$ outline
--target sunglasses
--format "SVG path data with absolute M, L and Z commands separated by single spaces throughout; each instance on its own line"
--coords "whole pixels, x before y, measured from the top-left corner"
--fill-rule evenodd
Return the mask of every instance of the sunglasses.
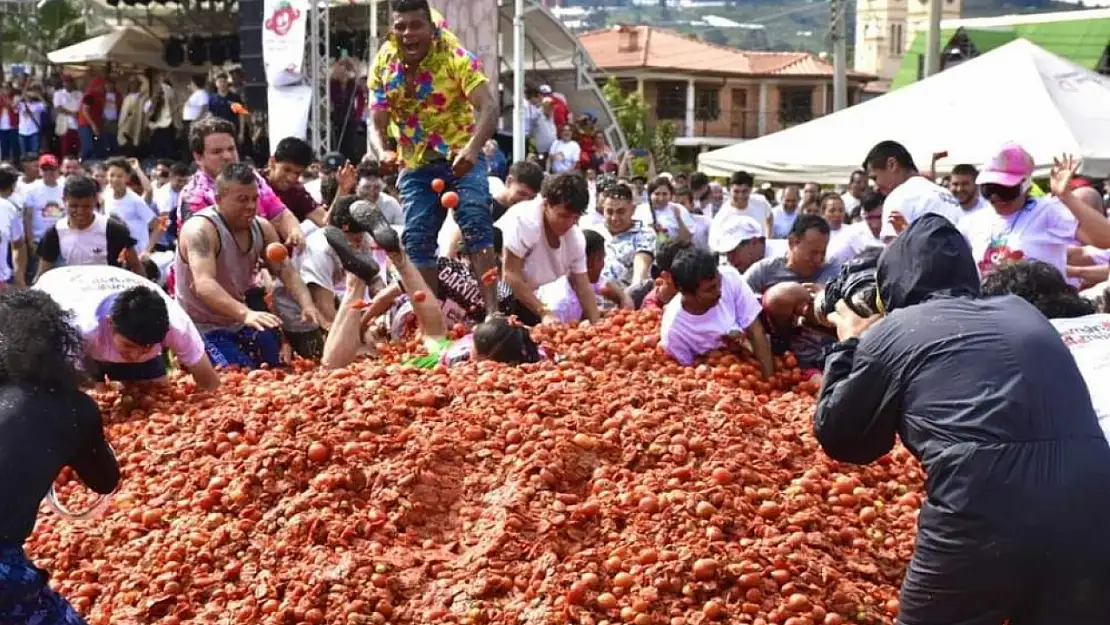
M 980 187 L 980 192 L 984 198 L 989 199 L 995 197 L 1004 202 L 1014 201 L 1021 193 L 1021 186 L 1005 186 L 997 184 L 982 184 Z

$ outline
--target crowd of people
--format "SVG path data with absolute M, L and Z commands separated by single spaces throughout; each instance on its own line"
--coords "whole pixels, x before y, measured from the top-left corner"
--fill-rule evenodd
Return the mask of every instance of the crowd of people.
M 614 161 L 587 118 L 575 120 L 549 88 L 536 90 L 528 129 L 535 156 L 500 169 L 505 159 L 493 138 L 500 112 L 478 63 L 424 0 L 394 0 L 390 31 L 369 71 L 366 103 L 371 157 L 356 162 L 337 152 L 319 159 L 303 139 L 282 138 L 259 169 L 241 158 L 243 118 L 220 115 L 211 103 L 186 125 L 188 161 L 161 160 L 147 172 L 136 159 L 117 155 L 91 165 L 69 151 L 29 153 L 0 171 L 0 275 L 0 394 L 0 436 L 59 452 L 33 462 L 36 498 L 12 495 L 16 522 L 0 524 L 0 545 L 23 543 L 36 507 L 61 465 L 72 462 L 89 485 L 107 493 L 119 476 L 80 380 L 105 378 L 127 384 L 161 382 L 174 367 L 188 371 L 200 390 L 217 387 L 222 367 L 282 367 L 295 355 L 335 369 L 376 354 L 379 344 L 420 337 L 427 352 L 408 364 L 431 368 L 482 358 L 512 365 L 548 358 L 528 330 L 535 325 L 594 323 L 611 309 L 662 308 L 659 345 L 684 366 L 718 350 L 749 352 L 769 377 L 778 356 L 791 351 L 809 376 L 824 374 L 814 433 L 830 456 L 850 462 L 870 463 L 889 451 L 899 435 L 930 475 L 918 549 L 903 590 L 902 621 L 908 625 L 999 622 L 1031 615 L 1069 615 L 1068 623 L 1105 623 L 1110 617 L 1105 541 L 1094 537 L 1106 507 L 1090 505 L 1088 494 L 1110 487 L 1110 423 L 1095 384 L 1101 361 L 1087 349 L 1110 325 L 1104 313 L 1110 238 L 1105 199 L 1066 155 L 1056 161 L 1044 192 L 1034 183 L 1035 161 L 1021 145 L 1006 144 L 985 165 L 956 164 L 938 185 L 938 156 L 921 172 L 906 147 L 888 140 L 874 146 L 840 192 L 812 183 L 771 188 L 741 170 L 722 182 L 700 173 L 635 177 L 627 172 L 628 154 Z M 79 623 L 63 600 L 42 587 L 35 609 Z M 76 424 L 62 444 L 40 425 L 56 413 Z M 0 466 L 9 466 L 17 452 L 0 445 Z

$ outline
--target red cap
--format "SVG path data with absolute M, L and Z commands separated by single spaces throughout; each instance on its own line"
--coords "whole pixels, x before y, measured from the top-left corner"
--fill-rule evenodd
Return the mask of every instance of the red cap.
M 59 168 L 59 163 L 56 157 L 52 154 L 42 154 L 38 160 L 38 166 L 41 168 L 45 167 L 54 168 Z
M 1085 178 L 1081 177 L 1076 177 L 1071 180 L 1069 184 L 1069 188 L 1073 190 L 1084 187 L 1091 187 L 1091 182 Z

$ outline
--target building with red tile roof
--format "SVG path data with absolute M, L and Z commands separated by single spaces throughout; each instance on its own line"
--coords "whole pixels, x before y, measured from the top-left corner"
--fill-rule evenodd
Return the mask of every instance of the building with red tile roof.
M 833 66 L 831 61 L 807 52 L 774 52 L 742 50 L 701 41 L 694 36 L 646 25 L 614 27 L 580 34 L 578 40 L 604 75 L 617 78 L 624 88 L 639 91 L 652 109 L 656 120 L 672 120 L 678 128 L 678 146 L 700 148 L 733 144 L 738 139 L 754 138 L 831 112 L 833 108 Z M 856 72 L 848 72 L 849 103 L 858 103 L 865 85 L 875 77 Z

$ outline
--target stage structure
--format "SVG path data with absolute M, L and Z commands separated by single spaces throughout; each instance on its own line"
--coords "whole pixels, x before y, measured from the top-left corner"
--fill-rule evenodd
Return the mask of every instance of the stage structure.
M 626 148 L 625 138 L 591 73 L 599 71 L 577 40 L 539 0 L 431 0 L 431 4 L 442 12 L 463 45 L 479 56 L 504 112 L 522 110 L 524 81 L 510 80 L 517 68 L 531 85 L 548 84 L 566 97 L 571 108 L 579 113 L 592 112 L 614 151 Z M 336 148 L 331 130 L 330 62 L 345 53 L 367 64 L 372 61 L 377 45 L 390 29 L 388 0 L 311 0 L 304 69 L 306 84 L 314 87 L 309 136 L 315 150 L 321 154 Z M 89 0 L 89 36 L 103 34 L 118 26 L 133 25 L 171 46 L 182 44 L 194 51 L 209 44 L 215 49 L 230 50 L 232 38 L 236 41 L 231 60 L 238 63 L 238 0 L 183 0 L 179 2 L 141 0 Z M 515 3 L 521 5 L 522 36 L 518 49 L 522 51 L 519 62 L 514 54 L 514 18 L 517 14 Z M 186 53 L 186 57 L 202 58 L 207 55 Z M 198 66 L 196 74 L 206 71 Z

